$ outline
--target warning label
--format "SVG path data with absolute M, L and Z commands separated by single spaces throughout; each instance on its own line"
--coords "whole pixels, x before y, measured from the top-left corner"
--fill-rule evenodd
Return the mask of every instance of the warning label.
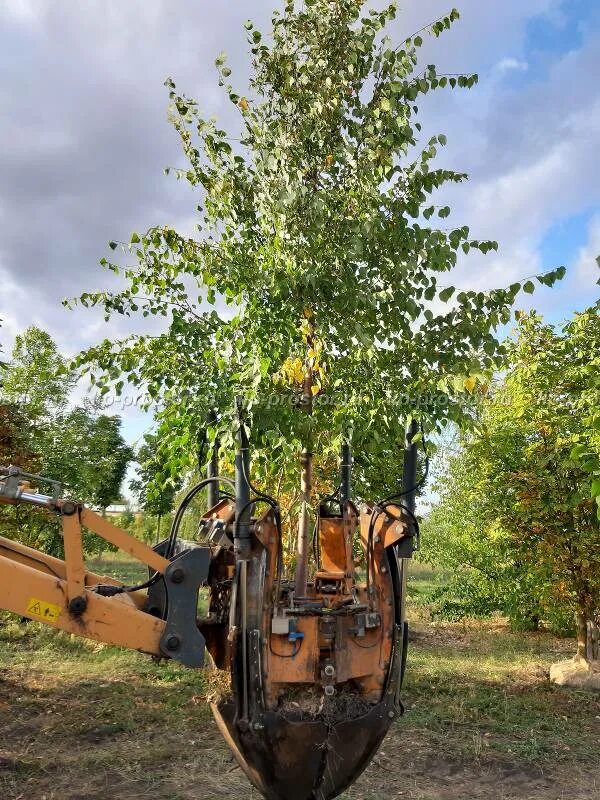
M 50 622 L 57 620 L 61 611 L 61 607 L 57 605 L 47 602 L 37 598 L 31 598 L 27 606 L 26 614 L 28 614 Z

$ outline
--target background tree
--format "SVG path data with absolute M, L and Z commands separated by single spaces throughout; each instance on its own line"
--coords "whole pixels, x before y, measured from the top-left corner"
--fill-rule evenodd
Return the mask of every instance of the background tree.
M 495 336 L 496 326 L 507 322 L 521 284 L 488 292 L 455 290 L 447 281 L 460 252 L 496 250 L 496 243 L 473 239 L 467 226 L 436 228 L 432 218 L 449 219 L 449 207 L 436 207 L 432 195 L 446 184 L 466 181 L 466 174 L 434 166 L 434 159 L 447 140 L 442 133 L 423 141 L 416 102 L 429 91 L 474 86 L 478 76 L 442 76 L 433 65 L 417 66 L 423 35 L 440 36 L 459 16 L 455 9 L 418 34 L 394 44 L 383 33 L 396 14 L 395 2 L 381 11 L 365 10 L 362 0 L 306 0 L 302 5 L 287 1 L 283 13 L 274 12 L 268 38 L 247 22 L 253 69 L 248 92 L 234 89 L 224 54 L 216 59 L 220 83 L 239 115 L 239 130 L 224 131 L 168 80 L 173 121 L 189 164 L 176 172 L 198 190 L 199 236 L 191 239 L 163 226 L 133 236 L 124 251 L 133 257 L 132 265 L 104 264 L 124 277 L 124 290 L 82 295 L 81 303 L 102 306 L 106 313 L 156 315 L 169 319 L 165 333 L 104 342 L 84 353 L 76 363 L 90 370 L 106 391 L 112 382 L 119 391 L 127 380 L 161 408 L 159 418 L 169 438 L 171 475 L 191 469 L 200 428 L 212 407 L 221 411 L 210 435 L 220 435 L 226 450 L 235 432 L 234 396 L 244 397 L 246 418 L 253 427 L 252 443 L 265 478 L 274 485 L 303 452 L 304 483 L 309 483 L 312 453 L 333 456 L 344 437 L 353 436 L 364 452 L 380 446 L 401 449 L 405 417 L 416 409 L 430 430 L 461 416 L 460 394 L 495 364 L 501 349 Z M 304 493 L 298 542 L 303 554 L 308 531 L 309 491 Z M 359 495 L 368 487 L 360 460 L 355 483 Z M 539 279 L 550 284 L 563 274 L 560 269 Z
M 91 406 L 70 406 L 70 396 L 76 380 L 66 373 L 65 362 L 49 334 L 32 326 L 17 337 L 0 394 L 0 447 L 2 451 L 2 463 L 13 463 L 61 482 L 65 494 L 96 508 L 103 510 L 120 495 L 120 488 L 129 462 L 134 455 L 120 433 L 120 418 L 101 414 Z M 23 507 L 0 509 L 0 527 L 11 536 L 56 554 L 62 553 L 62 534 L 55 518 Z M 100 540 L 86 533 L 84 543 L 88 550 L 98 546 Z
M 2 372 L 6 370 L 8 365 L 4 359 L 2 346 L 0 344 L 0 384 L 1 386 L 3 380 L 3 376 Z M 0 326 L 1 328 L 1 323 L 2 321 L 0 318 Z
M 31 424 L 35 425 L 40 421 L 46 422 L 56 414 L 62 413 L 67 406 L 70 393 L 76 382 L 76 376 L 64 370 L 65 361 L 60 354 L 56 345 L 48 333 L 32 325 L 21 335 L 16 336 L 12 353 L 12 358 L 3 381 L 3 393 L 8 399 L 26 412 Z
M 600 318 L 597 308 L 578 314 L 558 331 L 534 314 L 521 316 L 517 338 L 509 344 L 504 377 L 482 401 L 477 424 L 472 434 L 465 439 L 462 452 L 451 462 L 447 479 L 441 486 L 441 502 L 427 524 L 433 540 L 424 539 L 428 557 L 455 570 L 465 564 L 456 583 L 461 583 L 462 611 L 498 609 L 517 621 L 560 620 L 567 612 L 576 615 L 579 657 L 598 659 L 598 625 L 600 621 L 600 516 L 598 512 L 596 474 L 590 466 L 597 463 L 600 455 L 594 421 L 599 398 Z
M 137 478 L 131 480 L 129 486 L 137 498 L 140 507 L 147 515 L 156 518 L 156 540 L 160 539 L 162 518 L 171 514 L 176 494 L 181 487 L 181 481 L 168 478 L 165 481 L 164 476 L 168 473 L 167 454 L 161 446 L 161 432 L 153 433 L 149 432 L 144 437 L 144 443 L 137 451 Z

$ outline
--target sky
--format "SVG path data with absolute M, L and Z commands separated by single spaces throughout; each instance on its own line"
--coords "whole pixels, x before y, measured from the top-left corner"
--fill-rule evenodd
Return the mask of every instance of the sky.
M 5 352 L 10 352 L 14 336 L 33 323 L 51 332 L 63 352 L 72 353 L 109 335 L 113 338 L 129 333 L 131 322 L 116 318 L 108 330 L 100 315 L 85 309 L 65 310 L 60 301 L 86 291 L 108 288 L 112 279 L 99 265 L 110 240 L 128 240 L 132 231 L 169 223 L 184 232 L 192 232 L 197 199 L 185 184 L 163 174 L 164 167 L 184 166 L 177 136 L 167 121 L 167 76 L 225 126 L 234 125 L 230 103 L 217 87 L 214 59 L 221 50 L 228 54 L 234 84 L 245 94 L 250 62 L 243 24 L 249 16 L 264 30 L 277 0 L 225 3 L 194 0 L 0 0 L 0 340 Z M 497 239 L 500 251 L 484 257 L 474 253 L 460 261 L 454 283 L 462 287 L 492 288 L 562 265 L 568 268 L 567 278 L 554 289 L 543 289 L 518 304 L 523 308 L 534 307 L 555 323 L 598 300 L 596 257 L 600 252 L 600 2 L 592 0 L 505 0 L 501 3 L 455 0 L 462 19 L 439 39 L 426 38 L 422 52 L 423 64 L 436 63 L 440 72 L 477 72 L 481 78 L 474 90 L 430 93 L 420 107 L 425 132 L 446 134 L 449 141 L 439 164 L 470 173 L 470 181 L 439 199 L 452 205 L 451 224 L 469 224 L 474 237 Z M 390 36 L 398 42 L 451 9 L 445 0 L 405 0 Z M 125 436 L 134 444 L 148 425 L 148 417 L 135 409 L 114 407 L 124 417 Z

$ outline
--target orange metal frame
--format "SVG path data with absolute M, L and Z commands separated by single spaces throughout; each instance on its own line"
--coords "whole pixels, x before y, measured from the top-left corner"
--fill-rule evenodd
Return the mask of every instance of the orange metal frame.
M 162 655 L 159 644 L 166 623 L 143 611 L 147 596 L 141 592 L 129 592 L 107 597 L 94 592 L 92 587 L 102 584 L 122 586 L 122 581 L 98 575 L 86 569 L 82 546 L 82 526 L 162 575 L 170 562 L 145 544 L 87 508 L 74 506 L 70 501 L 57 500 L 56 509 L 61 515 L 64 540 L 65 559 L 61 560 L 0 536 L 0 608 L 72 633 L 105 643 L 127 647 L 155 655 Z M 74 613 L 74 605 L 83 610 Z

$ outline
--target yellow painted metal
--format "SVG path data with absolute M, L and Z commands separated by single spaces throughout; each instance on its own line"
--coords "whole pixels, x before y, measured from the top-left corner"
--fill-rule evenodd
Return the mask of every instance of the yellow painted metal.
M 82 538 L 81 528 L 78 515 L 76 513 L 62 518 L 68 597 L 69 600 L 83 595 L 85 587 L 85 565 L 83 557 Z
M 155 655 L 161 655 L 159 644 L 165 626 L 165 622 L 138 609 L 134 603 L 120 597 L 103 597 L 87 589 L 82 590 L 87 603 L 86 611 L 77 617 L 68 611 L 67 581 L 48 574 L 43 571 L 0 555 L 0 608 L 37 620 L 56 628 L 104 643 L 122 646 Z M 40 614 L 33 613 L 31 599 L 40 603 Z M 44 616 L 44 603 L 47 608 L 59 609 Z
M 15 562 L 28 566 L 60 579 L 66 580 L 67 569 L 64 561 L 4 537 L 0 537 L 0 555 Z M 102 575 L 86 570 L 85 575 L 85 587 L 92 587 L 100 584 L 107 585 L 122 586 L 123 582 L 111 576 Z M 140 609 L 145 605 L 147 598 L 146 594 L 142 592 L 128 592 L 127 595 Z
M 164 573 L 170 562 L 145 544 L 114 525 L 96 513 L 84 507 L 80 513 L 80 520 L 82 525 L 144 564 L 159 572 Z

